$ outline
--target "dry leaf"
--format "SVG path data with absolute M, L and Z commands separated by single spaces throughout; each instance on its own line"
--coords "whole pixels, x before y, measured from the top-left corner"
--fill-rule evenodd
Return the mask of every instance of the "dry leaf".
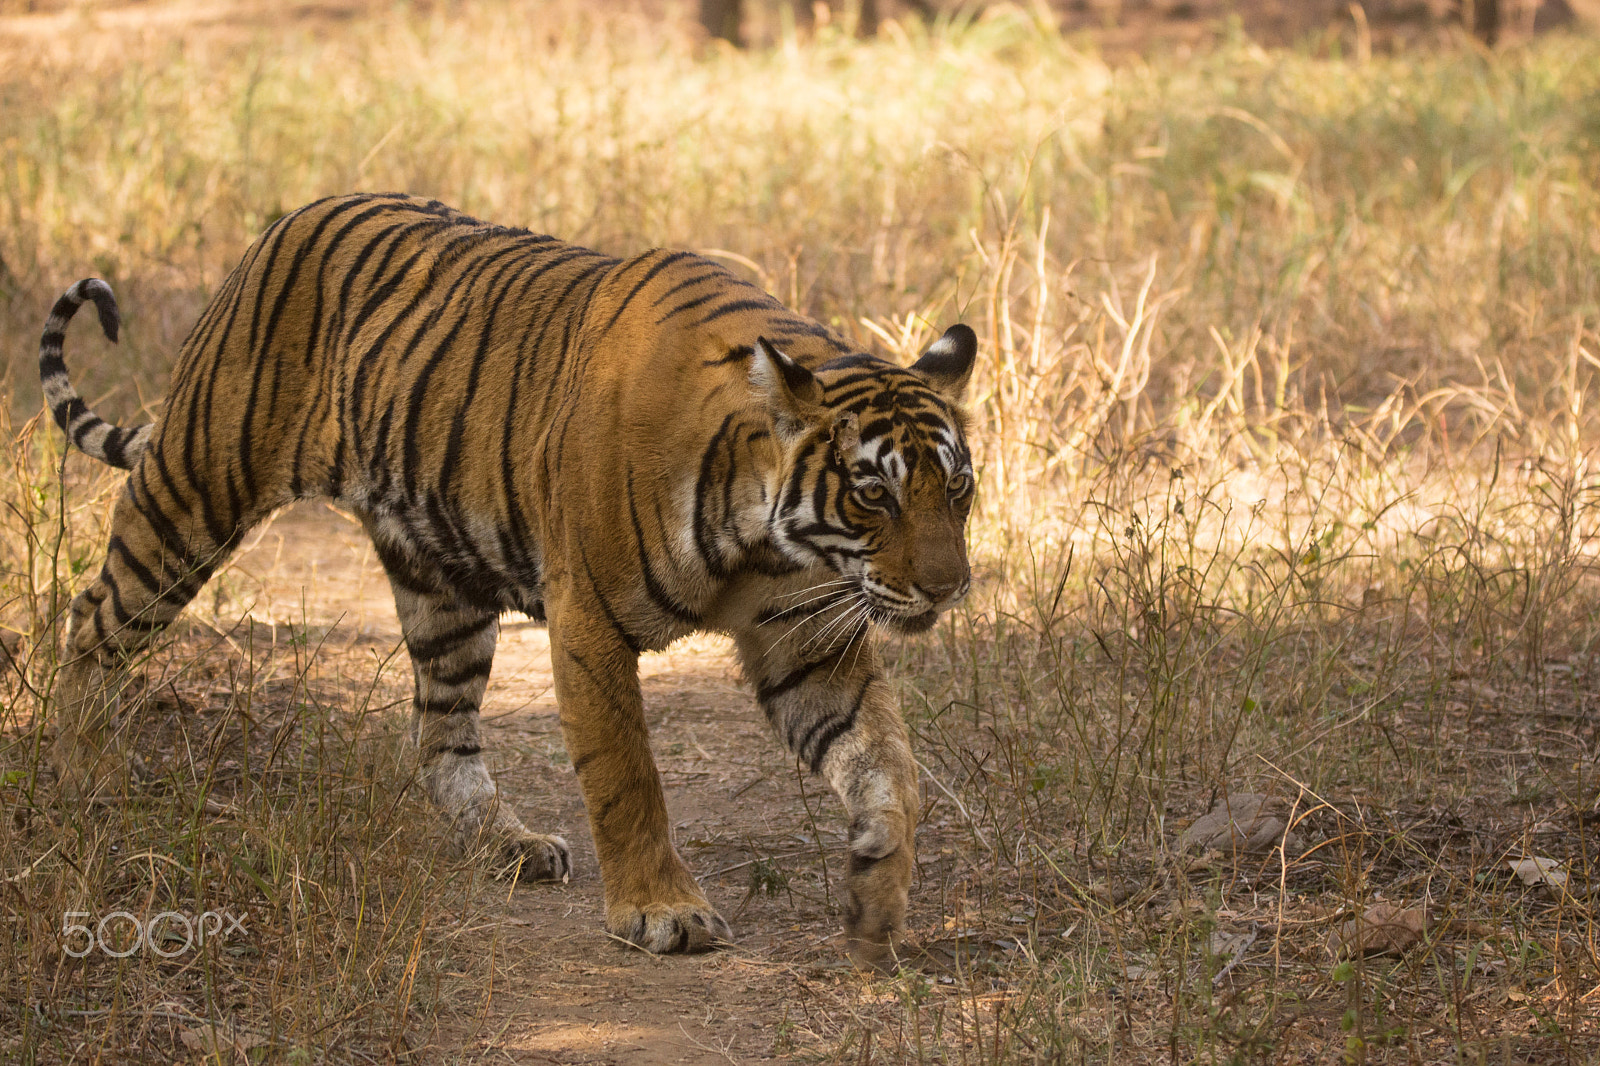
M 1219 851 L 1227 855 L 1242 853 L 1263 854 L 1282 844 L 1287 855 L 1298 854 L 1301 849 L 1297 836 L 1288 830 L 1287 807 L 1280 799 L 1259 794 L 1239 792 L 1219 799 L 1210 811 L 1196 819 L 1180 837 L 1179 848 L 1186 851 Z
M 268 1044 L 268 1039 L 258 1034 L 205 1024 L 190 1028 L 182 1028 L 179 1032 L 180 1041 L 187 1047 L 205 1054 L 231 1060 L 235 1052 L 241 1057 L 251 1049 Z
M 1211 933 L 1209 943 L 1210 953 L 1217 958 L 1230 958 L 1251 946 L 1257 938 L 1257 933 L 1253 930 L 1230 932 L 1219 929 Z
M 1328 937 L 1327 948 L 1335 956 L 1367 956 L 1381 954 L 1400 955 L 1423 939 L 1430 925 L 1426 907 L 1404 907 L 1397 904 L 1380 903 L 1367 908 L 1361 915 L 1341 923 Z
M 1507 861 L 1508 865 L 1523 883 L 1531 887 L 1544 886 L 1558 892 L 1566 887 L 1569 877 L 1560 861 L 1544 857 L 1534 857 Z

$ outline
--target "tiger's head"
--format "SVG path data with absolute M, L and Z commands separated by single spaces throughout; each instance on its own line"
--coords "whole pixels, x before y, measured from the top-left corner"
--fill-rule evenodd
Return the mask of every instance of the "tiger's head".
M 922 632 L 965 596 L 971 582 L 964 534 L 976 487 L 960 404 L 975 363 L 977 337 L 966 325 L 954 325 L 908 369 L 865 354 L 843 356 L 809 370 L 761 339 L 756 344 L 750 379 L 757 393 L 764 398 L 782 459 L 778 489 L 769 503 L 768 530 L 774 544 L 786 557 L 806 565 L 822 562 L 849 582 L 868 616 L 901 632 Z

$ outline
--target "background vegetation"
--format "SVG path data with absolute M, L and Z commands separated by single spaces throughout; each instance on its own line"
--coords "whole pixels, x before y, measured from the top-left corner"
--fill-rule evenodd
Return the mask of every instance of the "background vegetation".
M 174 352 L 210 294 L 262 226 L 310 198 L 351 189 L 404 189 L 621 254 L 659 243 L 718 251 L 793 305 L 877 352 L 904 358 L 957 318 L 978 328 L 984 360 L 973 405 L 983 466 L 976 593 L 928 642 L 894 646 L 930 783 L 925 849 L 947 842 L 974 861 L 931 874 L 948 920 L 918 936 L 956 975 L 914 966 L 892 982 L 841 985 L 835 1010 L 785 1053 L 868 1061 L 1594 1061 L 1600 955 L 1595 918 L 1597 787 L 1596 375 L 1600 355 L 1600 43 L 1555 35 L 1489 52 L 1464 37 L 1387 56 L 1349 42 L 1267 52 L 1239 33 L 1187 54 L 1106 64 L 1035 11 L 884 25 L 872 43 L 828 31 L 759 52 L 703 51 L 669 21 L 486 0 L 354 19 L 202 28 L 85 17 L 5 27 L 0 54 L 0 409 L 5 412 L 0 610 L 8 675 L 0 684 L 0 936 L 0 1049 L 48 1059 L 147 1046 L 152 1018 L 240 1018 L 264 1055 L 342 1044 L 377 1058 L 405 1055 L 405 1031 L 464 987 L 441 926 L 475 882 L 394 830 L 414 816 L 390 715 L 303 637 L 263 654 L 203 610 L 146 683 L 149 700 L 207 699 L 216 730 L 196 778 L 110 810 L 64 811 L 39 757 L 58 612 L 98 557 L 115 476 L 60 458 L 59 435 L 37 421 L 36 340 L 49 301 L 80 275 L 110 280 L 129 324 L 117 350 L 75 333 L 74 375 L 100 410 L 127 423 L 157 413 Z M 217 945 L 177 972 L 148 961 L 77 967 L 61 956 L 56 915 L 135 900 L 185 909 L 234 900 L 286 938 L 269 968 Z M 1179 830 L 1220 796 L 1250 792 L 1281 798 L 1299 846 L 1259 855 L 1184 854 Z M 1423 915 L 1404 951 L 1341 949 L 1339 924 L 1381 904 Z M 1524 884 L 1509 861 L 1559 859 L 1566 882 Z

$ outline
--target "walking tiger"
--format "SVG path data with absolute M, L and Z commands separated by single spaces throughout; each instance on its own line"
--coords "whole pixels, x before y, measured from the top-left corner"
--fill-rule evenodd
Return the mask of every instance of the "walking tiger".
M 182 345 L 161 417 L 132 430 L 95 416 L 70 384 L 62 353 L 65 327 L 83 302 L 95 304 L 104 333 L 116 340 L 119 314 L 109 286 L 92 278 L 73 285 L 54 305 L 40 345 L 45 400 L 74 446 L 131 474 L 116 502 L 104 568 L 71 605 L 67 660 L 53 693 L 59 722 L 53 757 L 68 786 L 83 794 L 125 783 L 135 762 L 118 740 L 117 690 L 128 658 L 171 622 L 254 525 L 293 500 L 329 496 L 361 517 L 388 575 L 414 673 L 419 776 L 460 848 L 486 851 L 534 878 L 564 878 L 571 868 L 565 841 L 527 828 L 484 767 L 478 716 L 504 611 L 547 621 L 561 728 L 585 801 L 604 883 L 606 929 L 652 952 L 701 951 L 732 935 L 674 848 L 644 716 L 637 657 L 698 629 L 732 634 L 743 671 L 779 741 L 837 792 L 849 816 L 846 936 L 858 964 L 881 964 L 903 928 L 913 861 L 918 776 L 906 729 L 874 648 L 872 627 L 924 631 L 969 590 L 965 527 L 976 486 L 961 404 L 978 348 L 973 330 L 955 324 L 909 368 L 863 354 L 702 255 L 658 249 L 620 260 L 540 234 L 484 223 L 430 200 L 397 195 L 349 195 L 318 201 L 278 219 L 243 255 Z

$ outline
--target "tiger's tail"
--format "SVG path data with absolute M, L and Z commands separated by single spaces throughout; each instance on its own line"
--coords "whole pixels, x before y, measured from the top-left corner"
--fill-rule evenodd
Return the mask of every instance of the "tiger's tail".
M 71 382 L 63 357 L 64 333 L 69 322 L 85 301 L 92 301 L 96 306 L 101 327 L 107 338 L 115 343 L 118 337 L 120 319 L 115 299 L 109 286 L 102 279 L 82 279 L 68 289 L 53 306 L 41 337 L 39 367 L 43 394 L 55 420 L 73 444 L 91 457 L 118 468 L 131 469 L 143 451 L 154 429 L 154 422 L 129 429 L 111 424 L 90 410 Z

